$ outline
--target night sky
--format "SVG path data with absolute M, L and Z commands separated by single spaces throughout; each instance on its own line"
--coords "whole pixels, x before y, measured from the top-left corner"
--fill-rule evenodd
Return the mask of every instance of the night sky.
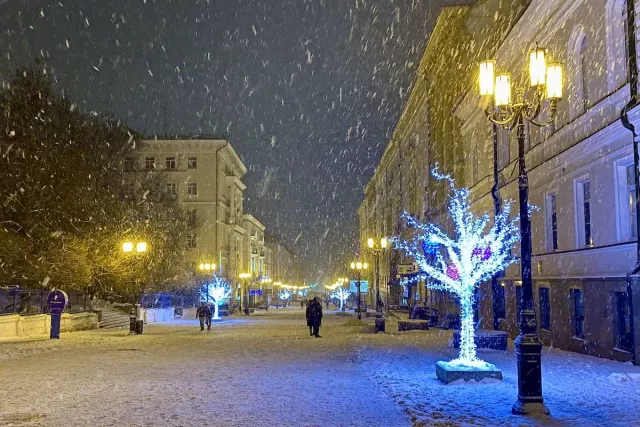
M 6 82 L 16 68 L 33 65 L 33 58 L 44 57 L 54 73 L 57 88 L 88 111 L 112 114 L 146 135 L 163 134 L 165 107 L 168 134 L 213 134 L 227 137 L 248 168 L 245 210 L 258 218 L 270 230 L 281 234 L 305 259 L 307 281 L 332 280 L 356 250 L 357 228 L 356 210 L 362 198 L 363 188 L 371 176 L 406 102 L 426 42 L 440 7 L 456 0 L 187 0 L 0 0 L 0 80 Z

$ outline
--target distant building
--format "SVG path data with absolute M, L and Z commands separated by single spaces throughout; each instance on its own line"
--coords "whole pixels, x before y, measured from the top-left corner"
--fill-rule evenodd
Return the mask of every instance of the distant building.
M 194 270 L 201 262 L 211 262 L 216 264 L 218 273 L 235 282 L 239 273 L 248 269 L 252 258 L 245 253 L 246 237 L 250 232 L 245 229 L 247 215 L 243 214 L 243 192 L 246 188 L 241 180 L 247 170 L 243 163 L 227 140 L 218 138 L 206 139 L 175 138 L 177 139 L 144 139 L 136 151 L 136 155 L 126 159 L 124 167 L 136 177 L 142 177 L 142 174 L 161 174 L 160 184 L 168 197 L 175 197 L 192 218 L 197 222 L 198 226 L 185 242 Z M 128 185 L 136 185 L 135 178 Z

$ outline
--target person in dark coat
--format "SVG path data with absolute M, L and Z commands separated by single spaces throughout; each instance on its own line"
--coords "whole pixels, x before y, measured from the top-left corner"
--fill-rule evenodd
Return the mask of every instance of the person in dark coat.
M 196 317 L 199 318 L 200 323 L 201 331 L 204 330 L 205 322 L 209 331 L 211 327 L 212 311 L 210 305 L 205 303 L 206 302 L 201 302 L 199 307 L 197 309 L 196 313 Z
M 308 310 L 308 324 L 311 330 L 310 331 L 312 335 L 316 337 L 320 337 L 319 333 L 319 329 L 321 325 L 321 320 L 323 316 L 322 310 L 322 306 L 318 298 L 316 296 L 309 305 Z
M 313 332 L 311 320 L 310 316 L 311 312 L 311 304 L 307 304 L 306 311 L 306 317 L 307 325 L 309 328 L 310 336 L 313 336 Z

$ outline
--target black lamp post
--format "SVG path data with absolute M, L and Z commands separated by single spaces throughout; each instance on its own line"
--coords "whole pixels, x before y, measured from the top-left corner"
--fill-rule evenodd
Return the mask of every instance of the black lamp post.
M 380 295 L 380 288 L 379 265 L 379 257 L 382 252 L 387 248 L 388 244 L 387 238 L 382 237 L 378 242 L 373 238 L 368 238 L 367 242 L 369 249 L 373 252 L 375 261 L 376 287 L 376 318 L 382 318 L 382 301 Z
M 361 321 L 361 271 L 367 269 L 369 265 L 365 262 L 359 262 L 352 262 L 350 266 L 352 270 L 356 271 L 357 277 L 357 319 Z
M 249 293 L 248 292 L 248 287 L 246 279 L 251 278 L 253 274 L 249 273 L 241 273 L 239 276 L 243 283 L 243 296 L 244 314 L 249 316 L 250 312 L 249 313 L 248 297 Z
M 521 238 L 521 274 L 522 286 L 520 324 L 520 333 L 514 342 L 517 354 L 518 384 L 518 399 L 512 407 L 513 414 L 550 413 L 544 404 L 542 394 L 541 353 L 543 344 L 537 334 L 537 325 L 534 307 L 531 265 L 531 227 L 529 215 L 528 192 L 528 178 L 525 160 L 525 137 L 524 120 L 538 127 L 544 127 L 554 123 L 558 102 L 562 97 L 562 66 L 558 64 L 546 65 L 546 50 L 537 47 L 529 53 L 529 74 L 530 86 L 536 90 L 532 101 L 526 100 L 524 96 L 524 88 L 517 88 L 515 103 L 511 98 L 511 75 L 504 73 L 495 76 L 495 61 L 485 61 L 480 64 L 480 96 L 493 96 L 493 101 L 486 110 L 488 119 L 494 124 L 509 130 L 515 128 L 518 142 L 518 157 L 519 175 L 518 179 L 519 199 L 519 214 Z M 549 112 L 547 121 L 541 122 L 537 120 L 544 101 L 548 102 Z

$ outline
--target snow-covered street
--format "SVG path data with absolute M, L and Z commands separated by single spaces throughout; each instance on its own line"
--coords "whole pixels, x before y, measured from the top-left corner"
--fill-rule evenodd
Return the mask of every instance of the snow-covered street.
M 510 415 L 510 407 L 516 397 L 515 357 L 514 352 L 480 351 L 479 355 L 504 370 L 504 382 L 442 385 L 435 377 L 435 360 L 454 356 L 456 351 L 447 347 L 451 332 L 437 330 L 375 335 L 352 318 L 327 314 L 320 338 L 309 338 L 302 309 L 293 308 L 231 319 L 214 325 L 212 332 L 201 332 L 193 319 L 162 325 L 147 325 L 143 336 L 128 336 L 125 330 L 105 330 L 63 334 L 61 341 L 33 341 L 17 343 L 0 343 L 0 425 L 29 426 L 206 426 L 382 426 L 543 425 L 626 426 L 637 425 L 636 408 L 640 408 L 640 367 L 545 348 L 543 356 L 544 393 L 553 418 L 541 422 Z

